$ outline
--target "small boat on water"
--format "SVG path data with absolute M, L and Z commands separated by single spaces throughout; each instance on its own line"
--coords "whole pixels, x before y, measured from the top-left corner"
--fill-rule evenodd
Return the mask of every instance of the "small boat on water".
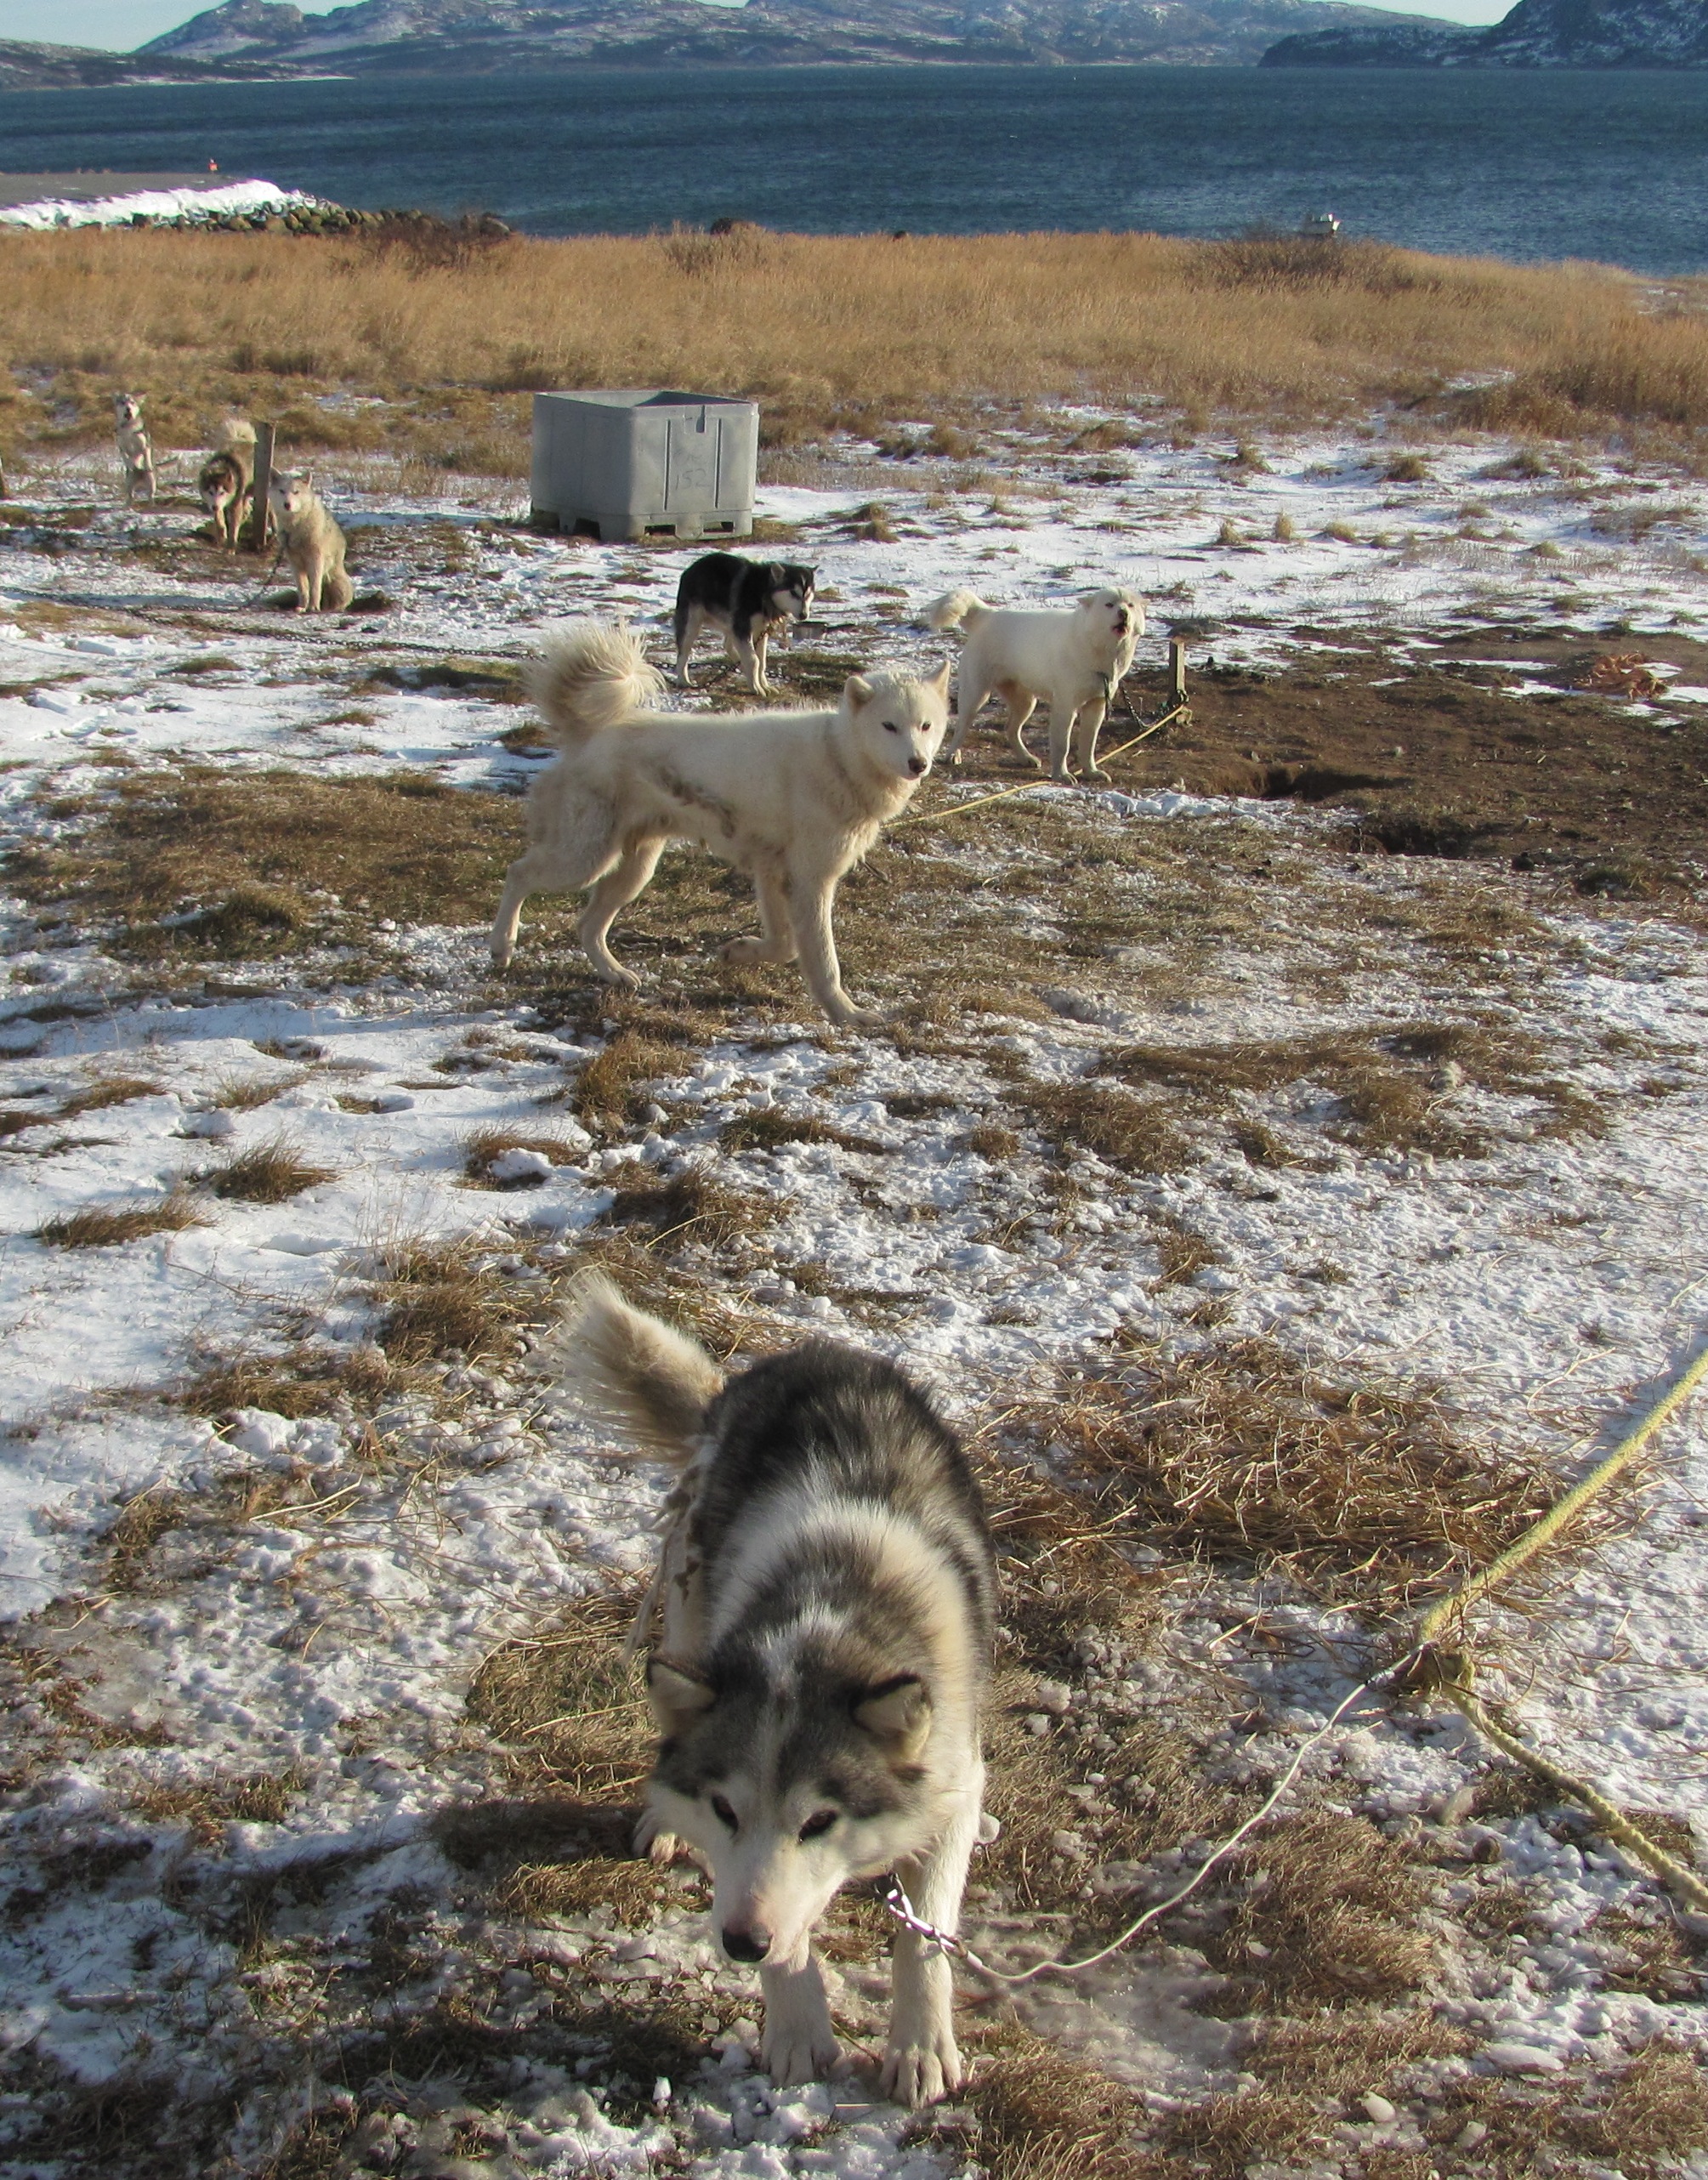
M 1308 215 L 1302 220 L 1299 231 L 1303 236 L 1332 238 L 1338 235 L 1342 224 L 1338 216 L 1331 210 L 1323 210 Z

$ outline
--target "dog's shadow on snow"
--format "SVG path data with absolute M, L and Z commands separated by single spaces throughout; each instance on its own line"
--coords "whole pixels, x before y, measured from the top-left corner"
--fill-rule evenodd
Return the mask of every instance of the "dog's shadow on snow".
M 526 1921 L 549 1915 L 604 1914 L 636 1927 L 652 1920 L 662 1907 L 698 1887 L 698 1874 L 685 1860 L 662 1866 L 636 1853 L 633 1837 L 640 1811 L 634 1806 L 594 1802 L 546 1791 L 536 1796 L 502 1797 L 444 1808 L 432 1822 L 433 1837 L 448 1860 L 470 1876 L 497 1912 Z

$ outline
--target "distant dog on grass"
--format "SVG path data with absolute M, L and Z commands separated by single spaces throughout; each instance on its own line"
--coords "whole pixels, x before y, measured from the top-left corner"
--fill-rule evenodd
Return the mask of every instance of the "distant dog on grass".
M 127 505 L 135 505 L 139 496 L 150 504 L 156 497 L 156 478 L 153 450 L 144 421 L 141 397 L 120 391 L 113 395 L 116 442 L 124 476 Z
M 648 1449 L 683 1472 L 692 1502 L 665 1545 L 663 1648 L 650 1660 L 647 1689 L 661 1738 L 636 1845 L 666 1860 L 685 1842 L 712 1876 L 712 1922 L 727 1957 L 758 1965 L 766 2004 L 760 2060 L 779 2086 L 813 2079 L 840 2056 L 811 1939 L 829 1901 L 848 1881 L 895 1872 L 921 1919 L 953 1933 L 973 1845 L 996 1833 L 983 1813 L 979 1714 L 990 1671 L 996 1596 L 993 1553 L 979 1488 L 955 1437 L 911 1382 L 886 1361 L 817 1341 L 729 1377 L 695 1343 L 628 1304 L 607 1279 L 588 1279 L 565 1328 L 568 1373 Z M 879 2083 L 884 2093 L 911 2106 L 960 2086 L 950 1965 L 939 1949 L 904 1927 L 895 1939 L 892 2017 Z
M 644 889 L 670 838 L 692 839 L 751 876 L 757 892 L 761 935 L 729 941 L 724 957 L 739 962 L 799 962 L 817 1004 L 839 1026 L 871 1025 L 882 1017 L 855 1007 L 843 988 L 831 922 L 836 888 L 928 773 L 947 725 L 948 666 L 926 682 L 893 674 L 850 675 L 837 707 L 704 718 L 644 709 L 662 686 L 635 636 L 626 628 L 585 621 L 570 626 L 536 669 L 532 693 L 564 753 L 531 786 L 528 803 L 529 849 L 510 866 L 491 939 L 494 968 L 502 973 L 512 958 L 522 906 L 531 892 L 593 887 L 576 930 L 599 977 L 633 988 L 640 980 L 611 956 L 606 937 L 616 913 Z
M 256 436 L 253 425 L 246 419 L 229 417 L 222 423 L 219 445 L 203 464 L 198 476 L 198 487 L 203 507 L 213 518 L 215 536 L 230 549 L 235 549 L 242 525 L 253 502 Z
M 750 691 L 758 695 L 773 693 L 767 677 L 766 650 L 772 629 L 803 622 L 809 616 L 814 591 L 815 570 L 798 564 L 759 562 L 721 551 L 702 556 L 684 571 L 679 583 L 674 616 L 678 685 L 689 686 L 688 658 L 702 627 L 708 623 L 722 633 L 726 652 L 741 664 Z
M 332 610 L 342 610 L 350 604 L 355 592 L 344 565 L 346 537 L 314 490 L 312 473 L 275 472 L 270 483 L 270 500 L 282 550 L 296 575 L 297 611 L 320 611 L 324 596 Z
M 998 609 L 963 589 L 940 597 L 928 610 L 928 625 L 935 630 L 964 625 L 968 633 L 959 667 L 956 725 L 945 752 L 956 764 L 968 730 L 988 696 L 1000 692 L 1007 705 L 1010 747 L 1019 758 L 1036 766 L 1040 761 L 1027 749 L 1022 732 L 1041 698 L 1049 701 L 1050 776 L 1059 783 L 1070 781 L 1070 758 L 1087 781 L 1105 781 L 1095 761 L 1098 735 L 1118 685 L 1130 668 L 1146 622 L 1143 601 L 1125 588 L 1087 590 L 1070 610 Z

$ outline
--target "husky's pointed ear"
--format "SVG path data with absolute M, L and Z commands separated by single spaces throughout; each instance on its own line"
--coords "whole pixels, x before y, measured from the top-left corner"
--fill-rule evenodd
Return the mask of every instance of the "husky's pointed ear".
M 667 1736 L 680 1733 L 693 1717 L 711 1706 L 716 1693 L 704 1678 L 655 1655 L 648 1660 L 646 1675 L 649 1701 L 660 1731 Z
M 945 660 L 936 673 L 929 678 L 923 685 L 940 694 L 946 700 L 949 692 L 951 673 L 950 661 Z
M 911 1761 L 922 1749 L 930 1729 L 932 1712 L 931 1699 L 922 1682 L 912 1675 L 905 1675 L 871 1689 L 854 1706 L 854 1717 L 860 1726 L 885 1745 L 888 1751 L 899 1761 Z
M 852 709 L 858 709 L 871 701 L 874 693 L 873 684 L 863 675 L 855 673 L 850 675 L 845 683 L 843 693 Z

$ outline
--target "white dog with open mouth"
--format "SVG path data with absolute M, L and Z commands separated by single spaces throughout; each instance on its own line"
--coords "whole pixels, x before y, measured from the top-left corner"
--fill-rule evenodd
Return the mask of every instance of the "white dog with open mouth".
M 990 695 L 1000 692 L 1007 705 L 1009 743 L 1017 758 L 1036 766 L 1039 762 L 1024 744 L 1022 732 L 1041 698 L 1049 702 L 1050 777 L 1059 783 L 1070 781 L 1070 758 L 1087 781 L 1108 778 L 1096 765 L 1097 737 L 1119 684 L 1129 670 L 1145 625 L 1144 603 L 1136 593 L 1119 588 L 1087 591 L 1067 610 L 995 608 L 965 590 L 952 591 L 933 602 L 926 617 L 933 630 L 964 626 L 968 634 L 960 661 L 956 724 L 945 753 L 956 764 L 968 730 Z

